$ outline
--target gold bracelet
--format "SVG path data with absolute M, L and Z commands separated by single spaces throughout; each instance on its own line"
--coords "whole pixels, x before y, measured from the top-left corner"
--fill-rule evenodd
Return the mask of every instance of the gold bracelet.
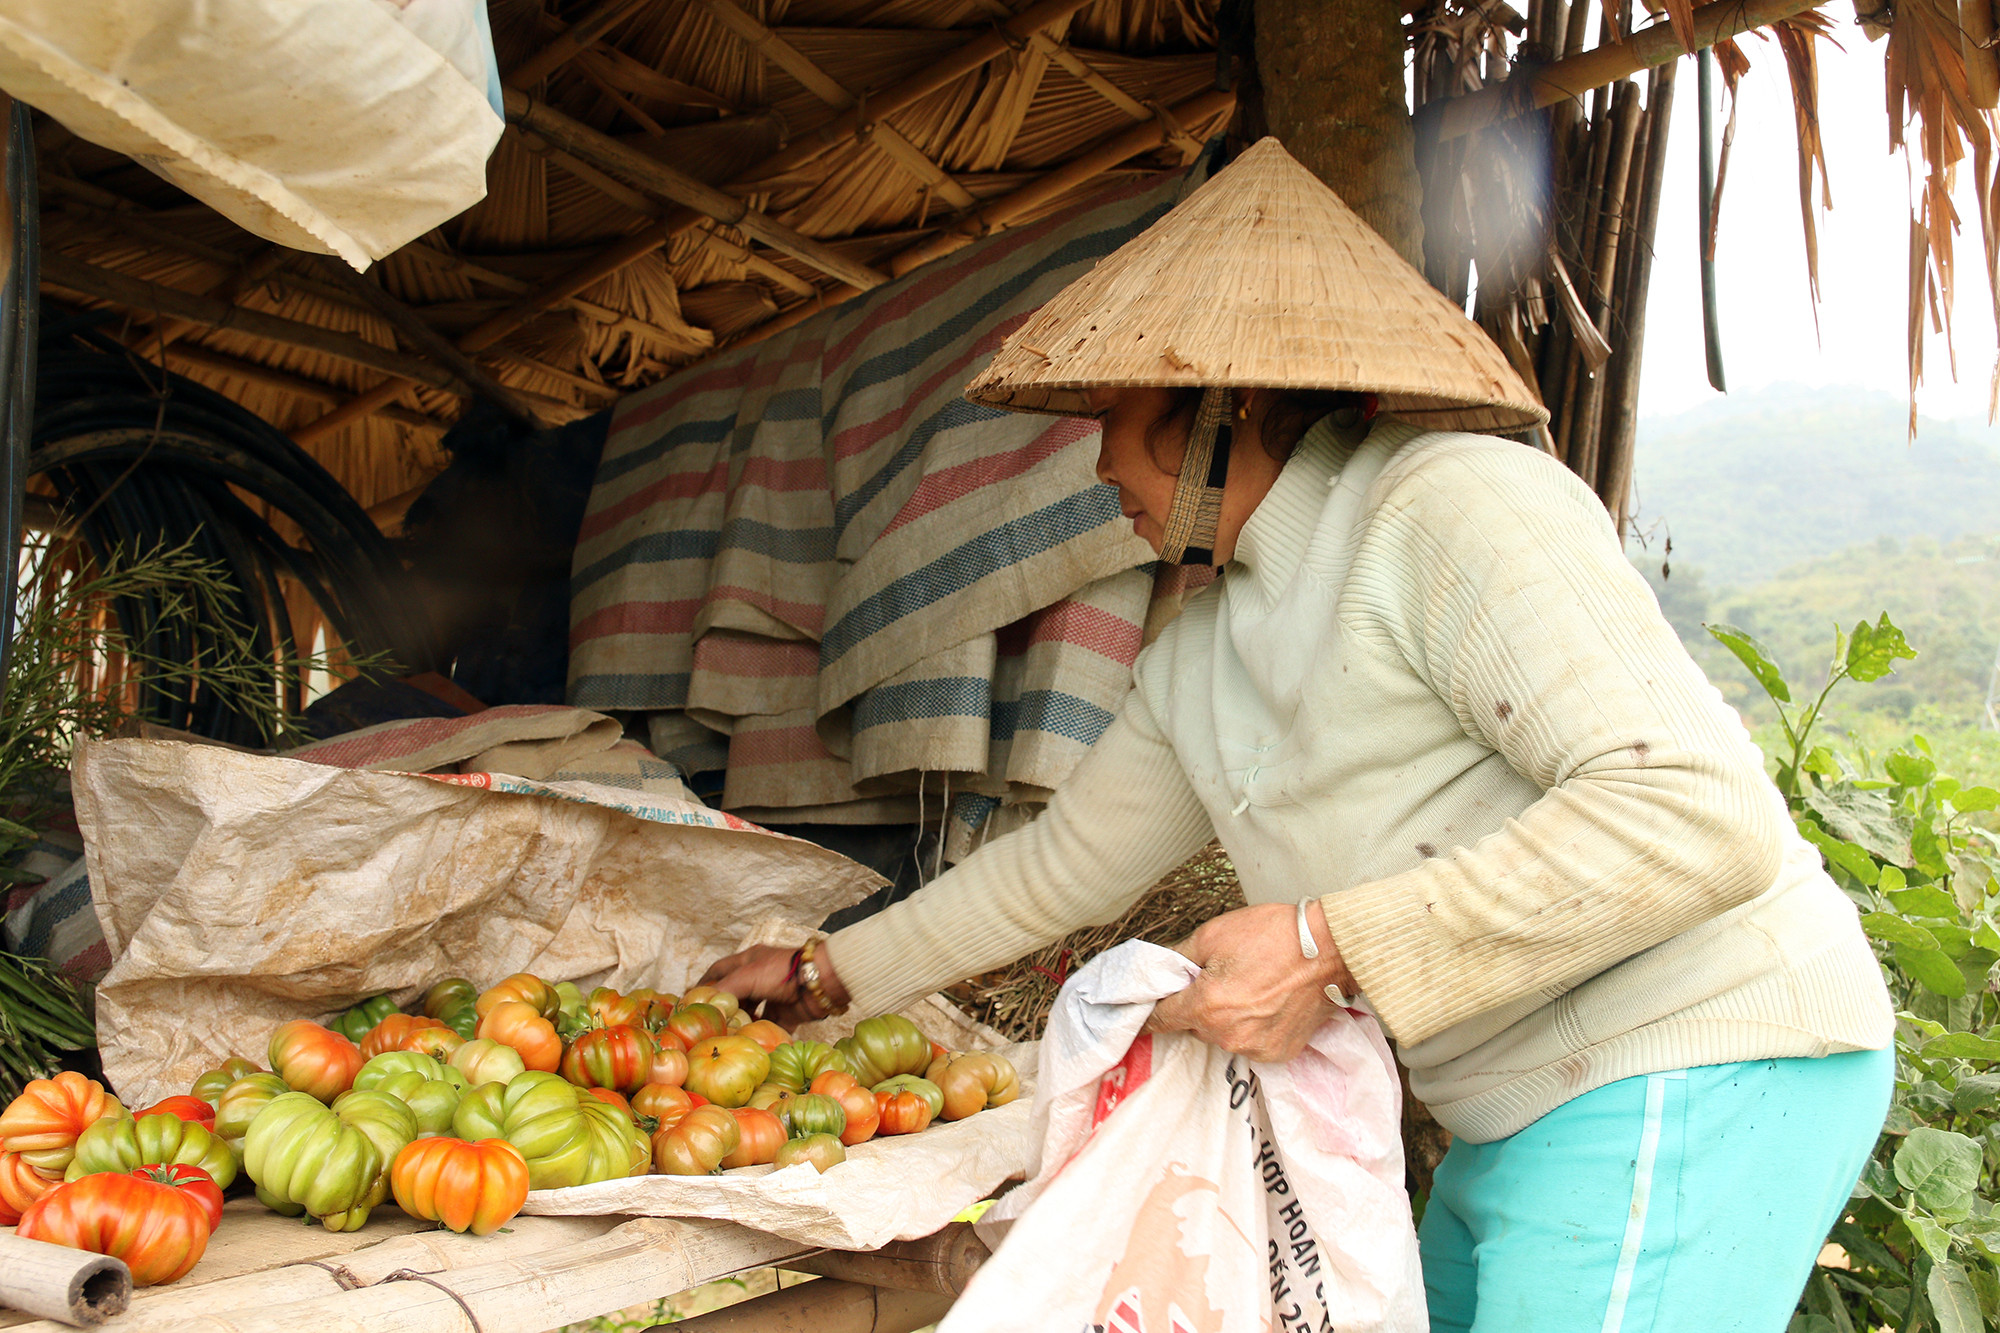
M 820 1009 L 822 1018 L 836 1017 L 846 1012 L 846 1006 L 834 1006 L 826 993 L 820 968 L 815 956 L 820 941 L 817 937 L 809 941 L 802 949 L 797 972 L 799 984 L 814 1004 Z

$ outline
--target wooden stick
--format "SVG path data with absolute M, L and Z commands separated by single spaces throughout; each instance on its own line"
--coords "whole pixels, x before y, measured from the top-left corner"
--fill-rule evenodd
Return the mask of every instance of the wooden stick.
M 121 1259 L 7 1234 L 0 1236 L 0 1304 L 76 1326 L 95 1326 L 126 1310 L 132 1291 L 131 1272 Z
M 508 118 L 578 157 L 651 193 L 738 229 L 757 240 L 864 291 L 888 281 L 886 276 L 848 259 L 825 244 L 808 238 L 730 195 L 642 153 L 512 88 L 505 93 Z
M 1613 329 L 1614 298 L 1617 292 L 1617 263 L 1622 218 L 1639 118 L 1639 89 L 1629 81 L 1618 82 L 1611 114 L 1610 151 L 1598 210 L 1599 222 L 1593 250 L 1590 310 L 1593 324 L 1602 331 Z M 1594 488 L 1598 468 L 1602 401 L 1606 380 L 1600 366 L 1586 381 L 1572 438 L 1576 443 L 1574 467 L 1580 477 Z
M 1602 85 L 1675 59 L 1685 53 L 1670 24 L 1661 20 L 1621 42 L 1611 42 L 1562 58 L 1529 75 L 1524 87 L 1512 82 L 1444 101 L 1439 139 L 1455 138 L 1500 120 L 1577 98 Z M 1715 0 L 1692 13 L 1697 49 L 1815 8 L 1815 0 Z
M 455 392 L 463 391 L 457 377 L 442 368 L 345 333 L 234 306 L 228 302 L 141 280 L 55 252 L 44 252 L 41 263 L 43 283 L 127 307 L 185 319 L 210 328 L 225 329 L 323 354 L 408 380 Z
M 392 376 L 365 393 L 346 402 L 293 430 L 290 435 L 296 444 L 304 445 L 389 406 L 412 386 L 410 380 Z
M 912 1333 L 942 1320 L 954 1301 L 948 1296 L 875 1287 L 830 1278 L 786 1288 L 677 1323 L 676 1328 L 693 1333 L 842 1333 Z
M 603 0 L 573 24 L 561 29 L 546 45 L 508 73 L 504 81 L 510 87 L 525 89 L 530 88 L 565 63 L 592 45 L 614 26 L 644 5 L 648 0 Z
M 288 393 L 296 397 L 330 406 L 343 402 L 351 395 L 349 390 L 304 376 L 230 356 L 199 345 L 182 342 L 168 347 L 166 354 L 168 361 L 241 379 L 247 382 Z M 441 433 L 448 428 L 448 423 L 414 410 L 390 406 L 378 410 L 378 415 L 416 429 Z

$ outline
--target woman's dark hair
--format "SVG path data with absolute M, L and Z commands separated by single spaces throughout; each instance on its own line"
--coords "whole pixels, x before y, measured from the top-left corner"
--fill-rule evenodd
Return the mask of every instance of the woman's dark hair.
M 1260 437 L 1265 450 L 1281 462 L 1288 460 L 1303 435 L 1318 421 L 1337 410 L 1361 408 L 1365 395 L 1357 392 L 1340 390 L 1277 391 L 1269 400 L 1260 420 Z M 1146 429 L 1146 443 L 1156 465 L 1168 472 L 1178 474 L 1178 459 L 1169 466 L 1168 449 L 1173 440 L 1185 440 L 1193 426 L 1203 390 L 1197 386 L 1172 390 L 1168 406 Z

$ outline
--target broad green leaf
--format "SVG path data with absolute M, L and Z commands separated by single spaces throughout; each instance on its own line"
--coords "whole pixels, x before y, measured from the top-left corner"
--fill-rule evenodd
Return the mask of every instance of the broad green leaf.
M 1939 1333 L 1983 1333 L 1984 1323 L 1977 1296 L 1970 1278 L 1963 1267 L 1955 1261 L 1938 1258 L 1927 1280 L 1927 1293 L 1938 1321 Z
M 1845 776 L 1832 750 L 1824 745 L 1817 745 L 1812 747 L 1801 762 L 1801 767 L 1807 771 L 1830 780 L 1838 780 Z
M 1936 940 L 1940 949 L 1949 957 L 1956 961 L 1966 957 L 1971 949 L 1971 932 L 1967 927 L 1951 922 L 1927 919 L 1919 923 Z
M 1801 822 L 1799 826 L 1801 833 L 1820 850 L 1830 866 L 1841 868 L 1865 885 L 1875 885 L 1879 878 L 1879 868 L 1866 851 L 1852 843 L 1835 838 L 1810 823 Z
M 1896 1016 L 1901 1021 L 1908 1024 L 1918 1032 L 1927 1037 L 1939 1037 L 1944 1035 L 1949 1029 L 1942 1023 L 1905 1011 L 1899 1011 Z
M 1904 1216 L 1904 1221 L 1924 1252 L 1933 1263 L 1942 1261 L 1948 1256 L 1952 1237 L 1947 1227 L 1920 1212 Z M 1922 1257 L 1918 1256 L 1918 1266 L 1923 1267 Z
M 1952 800 L 1960 789 L 1961 785 L 1956 779 L 1949 777 L 1936 777 L 1931 784 L 1931 793 L 1940 800 Z
M 1864 1166 L 1860 1179 L 1868 1186 L 1871 1192 L 1884 1199 L 1893 1198 L 1899 1186 L 1888 1166 L 1872 1156 Z M 1894 1271 L 1901 1271 L 1899 1266 Z
M 1978 1301 L 1982 1315 L 1990 1322 L 2000 1320 L 2000 1275 L 1996 1275 L 1992 1267 L 1981 1264 L 1974 1265 L 1968 1270 Z
M 1804 1300 L 1808 1311 L 1826 1320 L 1836 1333 L 1854 1333 L 1853 1324 L 1835 1286 L 1826 1270 L 1816 1268 L 1805 1289 Z
M 1953 998 L 1966 994 L 1968 989 L 1967 981 L 1957 965 L 1934 944 L 1928 950 L 1898 944 L 1893 948 L 1896 964 L 1927 989 L 1938 995 Z
M 1877 887 L 1883 894 L 1893 894 L 1907 888 L 1907 877 L 1899 866 L 1891 864 L 1882 867 Z
M 1975 786 L 1962 789 L 1951 797 L 1952 803 L 1960 813 L 1973 813 L 2000 809 L 2000 790 L 1984 786 Z
M 1834 1325 L 1825 1317 L 1816 1313 L 1794 1313 L 1784 1333 L 1835 1333 Z
M 1906 641 L 1901 630 L 1890 621 L 1885 611 L 1874 626 L 1863 620 L 1857 624 L 1847 644 L 1846 663 L 1849 675 L 1857 681 L 1870 682 L 1890 673 L 1896 660 L 1914 660 L 1918 654 Z
M 1956 1058 L 1992 1061 L 2000 1060 L 2000 1041 L 1970 1032 L 1951 1032 L 1925 1042 L 1922 1048 L 1924 1059 Z M 2000 1097 L 2000 1088 L 1996 1088 L 1996 1097 Z
M 1900 912 L 1907 916 L 1935 918 L 1956 921 L 1960 916 L 1960 909 L 1954 897 L 1935 885 L 1922 885 L 1898 889 L 1888 888 L 1886 870 L 1882 881 L 1877 887 L 1883 889 Z M 1902 875 L 1899 869 L 1895 877 L 1901 881 Z
M 1935 938 L 1921 927 L 1893 913 L 1871 912 L 1863 915 L 1861 919 L 1865 930 L 1870 936 L 1890 943 L 1918 950 L 1937 950 L 1939 946 Z
M 2000 932 L 1989 919 L 1982 917 L 1975 924 L 1972 934 L 1972 940 L 1977 947 L 2000 954 Z
M 1859 784 L 1849 783 L 1826 788 L 1808 787 L 1800 794 L 1824 830 L 1835 837 L 1857 845 L 1881 860 L 1905 866 L 1911 862 L 1907 823 L 1896 811 L 1888 797 L 1878 790 L 1865 790 Z
M 1935 764 L 1929 758 L 1900 751 L 1893 751 L 1884 760 L 1884 771 L 1897 785 L 1908 788 L 1920 787 L 1929 782 L 1936 772 Z
M 1830 1237 L 1849 1255 L 1851 1261 L 1865 1264 L 1881 1272 L 1906 1280 L 1908 1272 L 1903 1262 L 1881 1242 L 1852 1222 L 1843 1221 L 1835 1225 Z M 1886 1192 L 1893 1192 L 1894 1183 L 1885 1179 Z M 1870 1165 L 1880 1166 L 1871 1159 Z
M 1982 1111 L 1988 1111 L 2000 1105 L 2000 1075 L 1992 1074 L 1969 1076 L 1960 1081 L 1953 1097 L 1954 1109 L 1963 1114 L 1972 1114 Z
M 1911 833 L 1911 847 L 1914 866 L 1932 878 L 1940 878 L 1950 873 L 1950 868 L 1931 822 L 1928 818 L 1920 818 L 1913 822 Z
M 1791 702 L 1789 688 L 1769 649 L 1746 631 L 1726 623 L 1704 625 L 1708 632 L 1732 652 L 1766 691 L 1778 702 Z
M 1984 1157 L 1978 1142 L 1964 1135 L 1925 1127 L 1914 1128 L 1895 1152 L 1893 1167 L 1897 1180 L 1911 1192 L 1916 1202 L 1940 1218 L 1955 1219 L 1968 1215 Z M 1942 1262 L 1945 1253 L 1933 1247 L 1932 1240 L 1920 1234 L 1919 1239 L 1935 1260 Z

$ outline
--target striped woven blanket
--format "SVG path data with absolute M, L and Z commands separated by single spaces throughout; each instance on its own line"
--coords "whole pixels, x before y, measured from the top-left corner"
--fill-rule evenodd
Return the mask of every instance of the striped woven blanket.
M 1126 690 L 1155 589 L 1152 554 L 1120 517 L 1114 492 L 1095 483 L 1096 427 L 1090 422 L 996 412 L 964 401 L 960 392 L 1009 332 L 1062 287 L 1174 206 L 1204 169 L 1128 184 L 1066 213 L 996 236 L 765 342 L 701 365 L 624 400 L 616 410 L 573 562 L 570 703 L 586 709 L 651 713 L 654 750 L 692 771 L 727 765 L 721 804 L 756 819 L 855 821 L 909 818 L 917 801 L 963 795 L 954 813 L 972 822 L 1002 802 L 1045 799 L 1105 727 Z

